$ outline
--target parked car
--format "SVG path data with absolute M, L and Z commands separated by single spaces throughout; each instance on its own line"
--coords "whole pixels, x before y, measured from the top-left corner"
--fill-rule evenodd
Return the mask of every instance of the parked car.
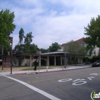
M 100 60 L 96 61 L 92 64 L 92 67 L 99 67 L 100 65 Z

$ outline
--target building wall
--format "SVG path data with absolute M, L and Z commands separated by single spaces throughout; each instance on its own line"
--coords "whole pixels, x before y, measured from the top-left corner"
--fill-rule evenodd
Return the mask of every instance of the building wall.
M 91 58 L 94 56 L 98 56 L 100 51 L 100 48 L 98 47 L 96 47 L 92 50 L 91 55 L 89 55 L 90 49 L 87 53 L 87 55 Z

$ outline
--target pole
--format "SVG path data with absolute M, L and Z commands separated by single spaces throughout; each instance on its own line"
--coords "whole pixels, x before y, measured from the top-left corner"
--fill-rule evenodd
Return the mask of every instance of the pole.
M 10 70 L 10 74 L 12 74 L 12 43 L 11 45 L 11 63 Z
M 3 60 L 4 50 L 3 44 L 2 46 L 2 71 L 3 69 L 3 62 L 4 64 Z
M 10 37 L 10 41 L 11 47 L 11 63 L 10 70 L 10 74 L 12 74 L 12 49 L 13 41 L 13 37 Z
M 65 63 L 64 68 L 66 68 L 66 53 L 64 53 L 65 58 L 64 61 L 64 65 Z

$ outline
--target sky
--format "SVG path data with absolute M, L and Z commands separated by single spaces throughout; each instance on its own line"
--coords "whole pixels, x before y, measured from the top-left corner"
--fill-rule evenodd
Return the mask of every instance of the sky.
M 32 43 L 36 44 L 39 48 L 43 48 L 47 49 L 51 44 L 56 42 L 60 44 L 66 43 L 72 40 L 77 40 L 86 36 L 84 35 L 85 31 L 84 27 L 88 27 L 87 26 L 90 22 L 91 18 L 96 18 L 99 14 L 100 16 L 100 0 L 0 0 L 0 10 L 4 10 L 8 9 L 15 14 L 14 23 L 17 26 L 11 35 L 12 37 L 13 35 L 13 47 L 18 44 L 19 38 L 19 32 L 20 28 L 23 28 L 25 33 L 23 34 L 25 35 L 30 32 L 32 32 L 32 34 L 34 37 Z

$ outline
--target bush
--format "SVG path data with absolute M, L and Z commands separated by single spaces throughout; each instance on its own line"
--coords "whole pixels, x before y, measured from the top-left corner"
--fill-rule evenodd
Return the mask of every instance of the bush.
M 93 56 L 90 60 L 92 63 L 98 60 L 100 60 L 100 56 Z

